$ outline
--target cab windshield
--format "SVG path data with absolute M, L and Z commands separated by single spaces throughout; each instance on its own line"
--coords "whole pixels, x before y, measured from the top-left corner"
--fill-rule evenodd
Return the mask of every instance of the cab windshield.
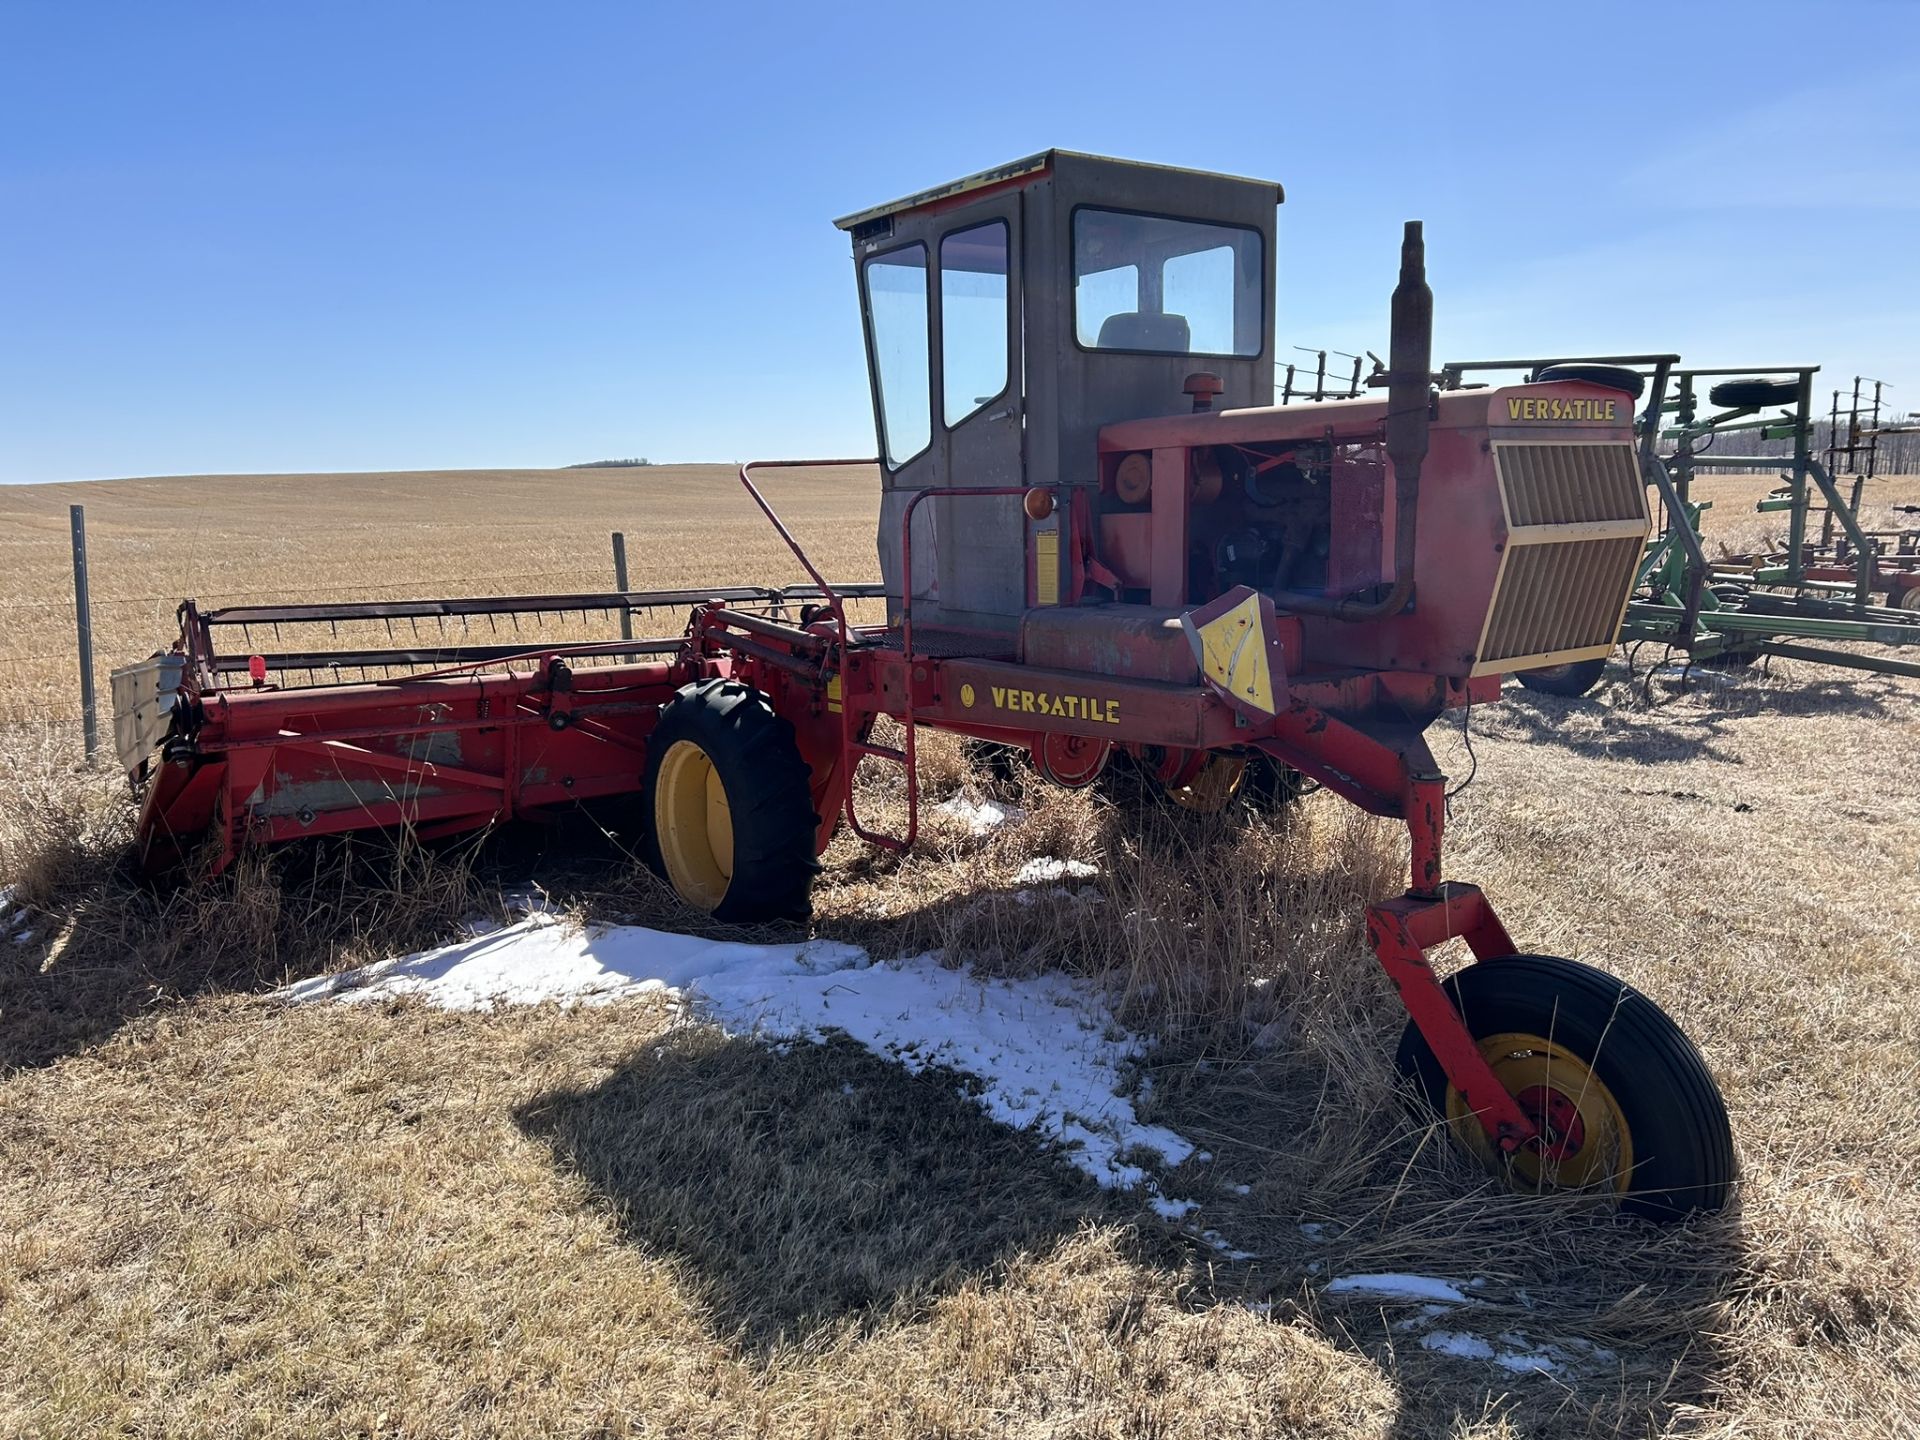
M 1263 348 L 1264 259 L 1260 234 L 1245 228 L 1082 206 L 1073 215 L 1075 337 L 1083 348 L 1197 356 L 1257 356 Z

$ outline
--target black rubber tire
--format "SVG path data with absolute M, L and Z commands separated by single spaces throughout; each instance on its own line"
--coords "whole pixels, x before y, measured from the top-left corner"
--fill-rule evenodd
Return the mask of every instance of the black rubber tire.
M 1239 792 L 1239 801 L 1258 814 L 1278 814 L 1317 788 L 1316 782 L 1269 755 L 1256 751 L 1248 755 L 1248 767 Z
M 1598 969 L 1558 957 L 1518 955 L 1469 965 L 1442 983 L 1475 1038 L 1513 1032 L 1541 1035 L 1579 1056 L 1612 1093 L 1631 1136 L 1635 1170 L 1619 1203 L 1622 1211 L 1658 1221 L 1675 1221 L 1695 1212 L 1719 1210 L 1728 1202 L 1736 1176 L 1734 1146 L 1724 1101 L 1699 1052 L 1670 1017 L 1639 991 Z M 1409 1022 L 1396 1059 L 1438 1112 L 1445 1115 L 1448 1081 L 1423 1036 Z
M 1582 381 L 1621 391 L 1636 400 L 1645 392 L 1646 378 L 1629 368 L 1595 364 L 1563 363 L 1540 367 L 1532 376 L 1533 382 L 1568 381 Z
M 1029 751 L 1022 747 L 970 737 L 963 739 L 962 752 L 969 767 L 982 782 L 999 787 L 1017 789 L 1022 779 L 1033 772 Z
M 1797 402 L 1799 395 L 1798 382 L 1760 378 L 1748 378 L 1725 381 L 1712 387 L 1709 392 L 1709 400 L 1713 405 L 1734 408 L 1762 407 L 1777 404 L 1791 405 Z
M 746 923 L 775 920 L 805 921 L 811 914 L 811 886 L 820 869 L 814 846 L 819 820 L 812 803 L 809 767 L 801 756 L 791 724 L 777 714 L 765 694 L 738 681 L 716 679 L 688 685 L 664 706 L 648 742 L 648 757 L 642 794 L 644 853 L 650 867 L 672 883 L 660 852 L 656 818 L 657 787 L 662 760 L 678 741 L 692 741 L 707 755 L 726 795 L 733 831 L 732 873 L 725 894 L 711 912 L 717 920 Z
M 1606 657 L 1601 657 L 1566 664 L 1516 672 L 1516 677 L 1523 687 L 1537 692 L 1569 698 L 1585 696 L 1598 683 L 1606 667 Z

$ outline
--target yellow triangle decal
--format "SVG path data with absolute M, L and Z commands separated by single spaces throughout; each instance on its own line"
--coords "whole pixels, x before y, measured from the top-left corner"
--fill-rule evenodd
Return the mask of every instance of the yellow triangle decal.
M 1202 651 L 1203 673 L 1226 693 L 1269 714 L 1275 713 L 1272 677 L 1257 595 L 1249 595 L 1244 601 L 1198 629 Z

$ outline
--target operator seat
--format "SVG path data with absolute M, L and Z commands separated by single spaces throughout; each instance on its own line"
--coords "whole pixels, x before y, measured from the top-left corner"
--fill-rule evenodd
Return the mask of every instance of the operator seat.
M 1190 351 L 1190 325 L 1185 315 L 1136 311 L 1114 313 L 1104 320 L 1098 333 L 1096 349 L 1144 350 L 1186 353 Z

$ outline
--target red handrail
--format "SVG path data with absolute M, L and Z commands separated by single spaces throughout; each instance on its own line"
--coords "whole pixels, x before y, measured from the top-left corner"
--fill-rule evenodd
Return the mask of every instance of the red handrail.
M 738 472 L 740 481 L 825 597 L 838 626 L 841 645 L 845 647 L 849 638 L 849 628 L 842 599 L 811 561 L 797 540 L 750 478 L 755 469 L 825 468 L 880 465 L 878 458 L 856 459 L 841 459 L 819 460 L 763 460 L 743 463 Z

